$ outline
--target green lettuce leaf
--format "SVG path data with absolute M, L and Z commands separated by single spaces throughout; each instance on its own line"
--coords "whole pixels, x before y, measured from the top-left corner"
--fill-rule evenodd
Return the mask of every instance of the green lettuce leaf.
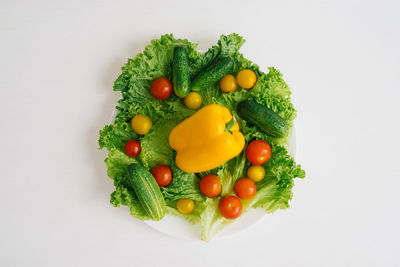
M 200 192 L 199 185 L 200 179 L 196 175 L 192 173 L 186 173 L 181 170 L 172 162 L 171 167 L 173 174 L 173 179 L 171 183 L 166 187 L 162 188 L 163 195 L 166 201 L 173 201 L 178 200 L 181 198 L 188 198 L 200 202 L 204 201 L 207 198 Z
M 218 206 L 221 197 L 216 197 L 218 198 L 208 198 L 205 202 L 205 208 L 201 214 L 201 228 L 202 230 L 201 235 L 201 239 L 206 242 L 210 241 L 213 236 L 222 228 L 223 224 L 223 222 L 229 222 L 228 220 L 224 219 L 224 218 L 219 211 Z
M 128 189 L 127 170 L 128 165 L 134 163 L 138 163 L 138 159 L 129 157 L 122 152 L 116 149 L 112 149 L 109 153 L 105 161 L 108 168 L 107 172 L 110 178 L 114 179 L 114 184 L 116 187 L 116 189 L 111 195 L 110 203 L 114 206 L 118 208 L 121 204 L 129 207 L 131 215 L 139 219 L 144 220 L 150 219 L 150 218 L 145 211 L 133 191 Z
M 199 223 L 201 220 L 201 215 L 206 207 L 205 203 L 206 197 L 200 192 L 199 185 L 200 179 L 194 174 L 186 173 L 181 170 L 173 163 L 171 167 L 173 174 L 173 179 L 171 183 L 166 187 L 162 188 L 162 192 L 168 208 L 167 212 L 173 215 L 179 216 L 183 216 L 187 220 L 192 223 Z M 181 198 L 185 198 L 192 199 L 195 204 L 195 209 L 189 214 L 182 214 L 177 210 L 176 206 L 176 202 Z
M 142 206 L 134 193 L 123 186 L 116 186 L 116 187 L 115 191 L 111 194 L 110 198 L 110 202 L 114 207 L 118 207 L 121 205 L 127 206 L 130 210 L 130 214 L 138 219 L 143 220 L 149 220 L 150 218 Z
M 194 201 L 195 205 L 195 208 L 191 213 L 187 214 L 183 214 L 178 211 L 176 207 L 176 202 L 178 201 L 167 201 L 167 207 L 166 212 L 169 214 L 176 216 L 180 216 L 187 220 L 188 221 L 193 224 L 197 224 L 200 223 L 201 225 L 201 217 L 207 207 L 207 202 L 205 201 L 197 202 L 199 201 Z
M 272 67 L 269 68 L 269 73 L 265 75 L 264 72 L 260 77 L 257 82 L 253 90 L 253 94 L 250 98 L 261 104 L 265 105 L 272 109 L 277 113 L 290 125 L 296 116 L 296 112 L 291 101 L 290 95 L 290 91 L 288 86 L 282 78 L 282 74 L 276 69 Z
M 111 149 L 108 154 L 107 158 L 105 160 L 108 170 L 107 168 L 107 173 L 109 177 L 114 179 L 114 182 L 118 183 L 121 182 L 117 179 L 114 178 L 117 177 L 126 177 L 126 173 L 128 165 L 135 163 L 139 163 L 138 159 L 127 156 L 125 153 L 119 150 L 115 149 Z
M 278 145 L 274 145 L 272 151 L 273 155 L 269 161 L 264 166 L 266 172 L 266 176 L 264 179 L 257 183 L 258 193 L 251 202 L 254 207 L 261 207 L 271 213 L 278 209 L 285 209 L 289 207 L 289 202 L 292 198 L 292 188 L 294 185 L 294 178 L 305 178 L 305 171 L 301 169 L 301 166 L 296 163 L 292 156 L 289 155 L 285 147 Z
M 169 145 L 169 133 L 179 122 L 174 119 L 169 120 L 165 120 L 158 122 L 154 124 L 151 131 L 141 138 L 140 142 L 141 144 L 142 150 L 139 157 L 142 161 L 144 166 L 149 169 L 159 164 L 170 164 L 174 163 L 175 152 Z
M 123 150 L 125 143 L 129 140 L 138 138 L 132 129 L 130 123 L 120 122 L 113 125 L 106 125 L 100 132 L 99 144 L 100 148 L 106 147 L 109 150 L 116 149 Z

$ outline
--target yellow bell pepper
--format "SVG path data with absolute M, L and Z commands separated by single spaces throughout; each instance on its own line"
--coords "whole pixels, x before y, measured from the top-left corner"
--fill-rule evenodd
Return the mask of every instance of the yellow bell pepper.
M 169 143 L 172 148 L 177 151 L 176 162 L 177 166 L 182 170 L 189 173 L 196 173 L 210 170 L 224 163 L 238 155 L 244 149 L 245 141 L 243 135 L 239 130 L 239 125 L 234 121 L 230 111 L 226 108 L 216 104 L 212 104 L 204 107 L 188 118 L 176 126 L 171 132 L 169 136 Z M 231 129 L 225 129 L 232 125 Z

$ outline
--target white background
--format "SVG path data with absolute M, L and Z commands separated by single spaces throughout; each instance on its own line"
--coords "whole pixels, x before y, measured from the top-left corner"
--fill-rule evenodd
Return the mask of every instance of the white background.
M 399 266 L 400 186 L 399 138 L 400 134 L 400 1 L 206 1 L 3 1 L 0 7 L 0 266 Z M 183 241 L 160 234 L 143 223 L 130 217 L 126 208 L 114 208 L 109 203 L 109 195 L 113 190 L 112 181 L 106 177 L 105 152 L 97 149 L 98 130 L 108 122 L 119 94 L 112 91 L 113 82 L 121 72 L 120 67 L 153 39 L 167 33 L 199 43 L 199 49 L 206 49 L 217 41 L 220 35 L 232 32 L 242 34 L 247 41 L 242 50 L 245 56 L 253 60 L 266 71 L 268 66 L 274 66 L 281 70 L 293 93 L 293 101 L 298 110 L 297 127 L 297 159 L 307 171 L 306 179 L 296 181 L 291 209 L 267 216 L 246 231 L 207 243 L 200 241 Z

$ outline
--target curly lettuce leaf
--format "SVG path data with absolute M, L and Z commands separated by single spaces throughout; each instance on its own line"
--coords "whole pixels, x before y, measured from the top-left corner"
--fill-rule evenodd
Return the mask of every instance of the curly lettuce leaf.
M 166 202 L 167 206 L 166 212 L 169 214 L 176 216 L 180 216 L 187 220 L 188 221 L 193 224 L 201 224 L 201 217 L 207 207 L 207 205 L 205 201 L 194 201 L 195 207 L 195 208 L 191 213 L 187 214 L 183 214 L 178 211 L 176 207 L 176 202 L 178 201 L 168 201 Z
M 135 163 L 139 163 L 138 159 L 127 156 L 124 152 L 121 151 L 116 149 L 111 149 L 113 150 L 110 150 L 106 159 L 105 160 L 106 166 L 107 164 L 107 173 L 110 178 L 114 179 L 114 182 L 120 184 L 121 181 L 119 179 L 115 179 L 116 177 L 121 178 L 121 177 L 125 178 L 126 176 L 127 169 L 128 165 Z
M 125 122 L 120 122 L 113 125 L 106 125 L 100 132 L 99 144 L 100 148 L 106 147 L 108 150 L 117 149 L 123 150 L 125 143 L 129 140 L 138 138 L 132 129 L 130 124 Z
M 127 177 L 127 169 L 128 165 L 134 163 L 138 163 L 138 159 L 129 157 L 122 152 L 116 149 L 112 149 L 109 153 L 105 161 L 108 168 L 107 172 L 110 178 L 114 179 L 115 191 L 111 195 L 110 202 L 113 206 L 118 207 L 121 205 L 129 206 L 128 207 L 130 211 L 131 215 L 139 219 L 144 220 L 150 219 L 146 212 L 143 208 L 133 191 L 129 189 Z
M 296 163 L 292 156 L 290 156 L 285 148 L 279 145 L 274 145 L 272 150 L 273 156 L 267 163 L 263 165 L 266 171 L 266 176 L 264 179 L 257 183 L 258 193 L 252 201 L 254 207 L 260 207 L 271 213 L 279 209 L 284 209 L 289 208 L 289 200 L 291 200 L 293 195 L 292 190 L 294 183 L 294 178 L 305 178 L 305 171 L 301 169 L 301 166 Z
M 206 198 L 200 191 L 199 184 L 200 180 L 195 174 L 191 173 L 186 173 L 181 170 L 174 164 L 172 164 L 171 167 L 173 174 L 173 179 L 171 183 L 166 187 L 162 188 L 162 192 L 165 200 L 168 201 L 174 201 L 178 200 L 182 198 L 188 198 L 200 202 L 204 201 Z
M 122 186 L 116 186 L 116 187 L 115 191 L 111 194 L 110 198 L 110 202 L 114 207 L 118 207 L 121 205 L 127 206 L 129 209 L 132 216 L 140 220 L 147 220 L 151 219 L 143 208 L 140 202 L 137 198 L 133 191 L 127 189 L 126 187 Z
M 175 152 L 169 145 L 169 134 L 172 129 L 178 124 L 178 121 L 172 119 L 170 120 L 158 122 L 152 126 L 152 130 L 143 137 L 142 137 L 140 142 L 141 144 L 142 150 L 139 157 L 142 161 L 144 166 L 149 169 L 159 164 L 166 164 L 170 165 L 174 162 Z
M 166 187 L 162 188 L 162 192 L 167 205 L 167 212 L 173 215 L 178 216 L 183 216 L 187 220 L 192 223 L 199 223 L 201 220 L 201 215 L 206 207 L 205 202 L 206 198 L 201 192 L 199 186 L 200 179 L 194 174 L 190 173 L 186 173 L 181 170 L 174 164 L 172 164 L 171 167 L 173 174 L 173 179 L 171 183 Z M 176 202 L 181 198 L 185 198 L 192 199 L 195 204 L 195 209 L 189 214 L 182 214 L 177 210 L 176 206 Z
M 221 197 L 215 198 L 208 198 L 205 202 L 205 208 L 201 215 L 201 228 L 202 230 L 201 235 L 201 239 L 206 242 L 210 241 L 213 236 L 224 226 L 224 222 L 229 223 L 229 221 L 224 218 L 219 211 L 218 205 Z
M 250 98 L 255 101 L 268 107 L 275 111 L 279 115 L 290 125 L 296 116 L 296 111 L 291 101 L 290 94 L 291 94 L 288 86 L 282 78 L 282 74 L 276 69 L 270 66 L 268 74 L 262 74 L 259 78 L 253 89 L 253 93 Z

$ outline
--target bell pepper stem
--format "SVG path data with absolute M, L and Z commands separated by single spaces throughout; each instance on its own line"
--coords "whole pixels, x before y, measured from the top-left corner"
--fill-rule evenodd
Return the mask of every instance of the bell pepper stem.
M 232 133 L 230 130 L 235 124 L 236 123 L 236 119 L 233 115 L 232 118 L 226 125 L 225 131 Z

